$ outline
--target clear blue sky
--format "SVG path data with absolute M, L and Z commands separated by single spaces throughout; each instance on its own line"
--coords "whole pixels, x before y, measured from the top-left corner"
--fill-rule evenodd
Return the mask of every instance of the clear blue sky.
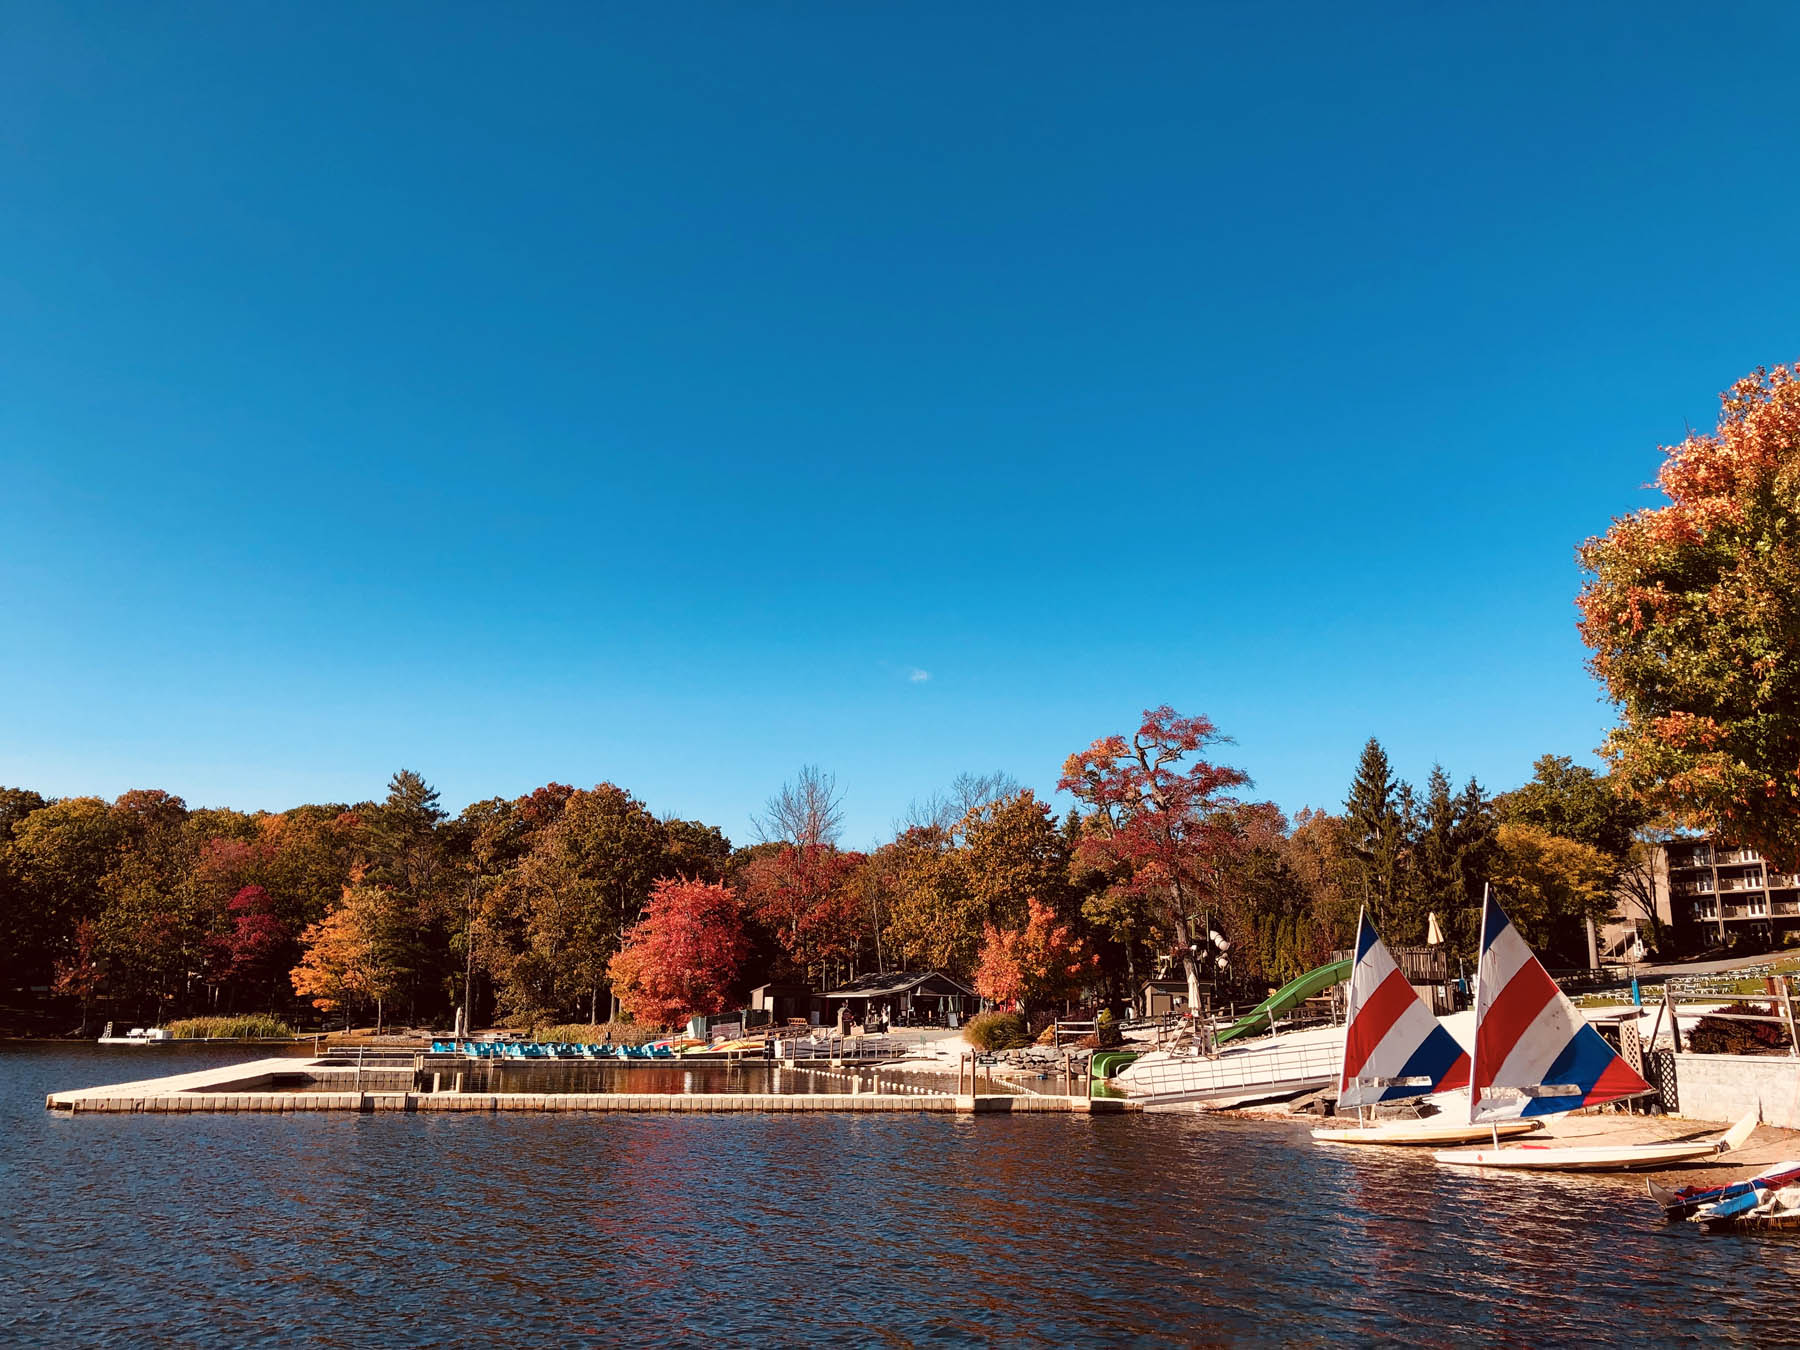
M 0 18 L 0 780 L 63 795 L 162 785 L 197 804 L 269 807 L 379 795 L 394 768 L 421 770 L 449 803 L 603 778 L 744 838 L 748 812 L 806 761 L 837 772 L 859 845 L 960 770 L 1002 768 L 1047 791 L 1063 756 L 1163 701 L 1217 720 L 1262 794 L 1287 807 L 1340 804 L 1360 743 L 1374 733 L 1416 782 L 1435 760 L 1504 790 L 1543 752 L 1590 753 L 1608 724 L 1573 627 L 1574 545 L 1650 495 L 1660 445 L 1714 421 L 1716 391 L 1753 366 L 1800 357 L 1799 194 L 1792 6 L 1380 6 L 106 5 L 18 3 Z

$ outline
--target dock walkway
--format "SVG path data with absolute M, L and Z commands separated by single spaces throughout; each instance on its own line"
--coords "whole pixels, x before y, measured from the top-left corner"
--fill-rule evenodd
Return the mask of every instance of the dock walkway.
M 318 1078 L 322 1089 L 336 1084 L 352 1070 L 289 1058 L 264 1060 L 153 1079 L 48 1094 L 45 1108 L 75 1114 L 123 1114 L 375 1112 L 641 1112 L 935 1112 L 969 1114 L 1108 1114 L 1138 1109 L 1125 1100 L 1045 1096 L 857 1093 L 477 1093 L 452 1091 L 304 1090 Z

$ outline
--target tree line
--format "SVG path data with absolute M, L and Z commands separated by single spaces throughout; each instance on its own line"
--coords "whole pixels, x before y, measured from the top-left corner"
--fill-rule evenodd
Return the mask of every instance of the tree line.
M 1483 882 L 1498 884 L 1528 936 L 1572 962 L 1582 957 L 1585 921 L 1611 911 L 1644 825 L 1605 778 L 1560 757 L 1541 758 L 1527 786 L 1496 799 L 1433 768 L 1422 792 L 1398 779 L 1375 740 L 1364 749 L 1341 813 L 1283 811 L 1245 797 L 1249 776 L 1212 759 L 1224 739 L 1208 720 L 1163 709 L 1069 757 L 1057 784 L 1075 803 L 1062 813 L 1004 774 L 970 774 L 910 809 L 887 842 L 863 852 L 842 846 L 842 797 L 832 776 L 810 767 L 772 796 L 743 847 L 708 823 L 658 815 L 623 787 L 549 784 L 521 797 L 484 799 L 451 816 L 419 773 L 396 772 L 381 800 L 261 812 L 193 808 L 163 790 L 52 800 L 26 789 L 0 789 L 0 968 L 11 1019 L 87 1024 L 102 1014 L 142 1019 L 254 1010 L 443 1025 L 463 1006 L 477 1023 L 548 1025 L 629 1016 L 662 1025 L 740 1005 L 748 987 L 774 981 L 824 989 L 864 971 L 937 968 L 965 976 L 994 1001 L 1040 1007 L 1087 994 L 1122 1004 L 1146 978 L 1175 977 L 1258 993 L 1349 945 L 1358 908 L 1367 905 L 1391 942 L 1420 943 L 1434 914 L 1448 942 L 1468 950 Z

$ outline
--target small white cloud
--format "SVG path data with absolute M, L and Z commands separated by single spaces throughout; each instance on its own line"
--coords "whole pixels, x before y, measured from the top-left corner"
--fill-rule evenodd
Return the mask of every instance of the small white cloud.
M 931 677 L 929 672 L 921 668 L 914 667 L 909 670 L 908 677 L 909 681 L 915 683 L 922 683 L 928 681 Z

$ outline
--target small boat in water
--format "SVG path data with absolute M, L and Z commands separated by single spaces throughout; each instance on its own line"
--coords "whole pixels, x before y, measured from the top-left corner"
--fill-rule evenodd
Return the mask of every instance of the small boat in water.
M 1500 1147 L 1498 1124 L 1563 1113 L 1653 1093 L 1651 1086 L 1607 1044 L 1558 987 L 1490 893 L 1485 896 L 1476 998 L 1476 1033 L 1471 1078 L 1470 1124 L 1494 1127 L 1493 1148 L 1438 1151 L 1434 1156 L 1442 1163 L 1489 1168 L 1572 1171 L 1627 1170 L 1669 1166 L 1724 1154 L 1742 1146 L 1753 1132 L 1761 1113 L 1754 1110 L 1717 1140 L 1621 1145 L 1562 1146 L 1529 1144 Z
M 1691 1216 L 1690 1221 L 1699 1224 L 1706 1232 L 1800 1231 L 1800 1184 L 1751 1191 L 1705 1206 Z
M 1650 1198 L 1662 1208 L 1666 1219 L 1673 1221 L 1691 1218 L 1701 1209 L 1751 1194 L 1800 1185 L 1800 1161 L 1790 1160 L 1774 1164 L 1752 1177 L 1710 1188 L 1691 1186 L 1672 1191 L 1646 1178 L 1646 1188 Z
M 103 1045 L 146 1045 L 171 1043 L 174 1039 L 171 1032 L 166 1028 L 134 1028 L 122 1036 L 114 1035 L 114 1023 L 108 1022 L 97 1042 Z

